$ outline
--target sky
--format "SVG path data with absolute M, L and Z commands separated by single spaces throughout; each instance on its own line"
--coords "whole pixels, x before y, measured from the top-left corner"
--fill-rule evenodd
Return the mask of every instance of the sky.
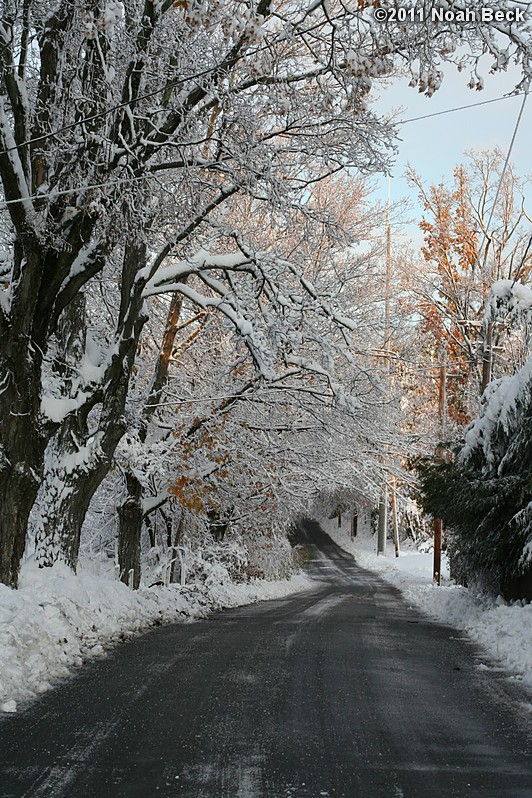
M 406 167 L 409 163 L 427 184 L 451 179 L 454 167 L 465 160 L 464 153 L 470 149 L 491 149 L 497 145 L 506 156 L 524 97 L 520 95 L 482 106 L 421 120 L 409 122 L 399 127 L 398 155 L 391 175 L 390 192 L 392 203 L 408 196 L 414 207 L 414 212 L 419 216 L 416 190 L 409 187 L 403 175 Z M 409 87 L 407 79 L 394 81 L 389 87 L 379 90 L 374 107 L 378 114 L 401 109 L 398 119 L 409 119 L 504 96 L 513 90 L 518 80 L 517 70 L 501 74 L 485 76 L 485 89 L 479 92 L 467 88 L 469 74 L 449 69 L 439 90 L 430 99 Z M 526 103 L 510 159 L 520 175 L 532 175 L 532 156 L 530 148 L 530 131 L 532 127 L 532 97 Z M 375 198 L 385 201 L 388 195 L 388 182 L 386 176 L 376 176 Z M 406 224 L 406 230 L 417 238 L 415 227 Z

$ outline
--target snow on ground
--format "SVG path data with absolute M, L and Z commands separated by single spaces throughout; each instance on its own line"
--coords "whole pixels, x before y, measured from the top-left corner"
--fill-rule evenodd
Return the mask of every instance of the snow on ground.
M 93 657 L 103 655 L 111 646 L 156 624 L 199 619 L 218 609 L 239 606 L 266 599 L 275 599 L 316 586 L 305 574 L 277 582 L 258 580 L 245 584 L 233 584 L 223 566 L 213 566 L 205 582 L 183 587 L 175 584 L 132 591 L 123 584 L 107 576 L 98 576 L 82 567 L 76 576 L 64 565 L 57 564 L 52 568 L 40 569 L 28 561 L 22 569 L 19 589 L 15 591 L 0 584 L 0 711 L 16 712 L 18 702 L 30 699 L 50 688 L 57 680 L 68 675 L 72 668 Z M 480 595 L 451 583 L 444 568 L 441 588 L 432 582 L 432 555 L 405 548 L 397 560 L 390 542 L 385 556 L 376 556 L 375 539 L 363 526 L 355 541 L 350 541 L 348 518 L 340 529 L 335 519 L 320 521 L 328 533 L 345 550 L 354 554 L 360 565 L 375 572 L 400 589 L 408 602 L 438 620 L 465 631 L 471 639 L 483 646 L 489 659 L 496 660 L 517 679 L 532 687 L 532 604 L 512 603 Z
M 507 602 L 503 599 L 486 596 L 455 584 L 449 578 L 445 557 L 442 566 L 442 583 L 439 588 L 432 580 L 433 554 L 420 552 L 412 546 L 401 550 L 399 558 L 395 557 L 394 546 L 388 540 L 386 555 L 376 556 L 376 536 L 372 536 L 366 528 L 351 542 L 349 535 L 349 521 L 347 517 L 339 529 L 336 520 L 321 520 L 321 524 L 333 540 L 345 550 L 353 554 L 361 566 L 375 572 L 399 589 L 409 603 L 435 619 L 464 631 L 474 641 L 484 647 L 488 659 L 496 661 L 516 679 L 532 687 L 532 603 L 516 602 Z
M 123 584 L 108 577 L 98 576 L 81 568 L 76 576 L 64 565 L 58 563 L 52 568 L 40 569 L 30 562 L 23 566 L 18 591 L 0 584 L 0 711 L 16 712 L 18 702 L 32 698 L 50 688 L 55 681 L 68 675 L 73 667 L 92 657 L 104 655 L 106 648 L 155 624 L 198 619 L 217 609 L 239 606 L 266 599 L 274 599 L 314 587 L 314 583 L 305 575 L 297 575 L 288 580 L 273 582 L 258 580 L 245 584 L 235 584 L 229 580 L 227 571 L 221 566 L 214 566 L 204 583 L 182 587 L 176 584 L 165 587 L 146 587 L 134 592 Z

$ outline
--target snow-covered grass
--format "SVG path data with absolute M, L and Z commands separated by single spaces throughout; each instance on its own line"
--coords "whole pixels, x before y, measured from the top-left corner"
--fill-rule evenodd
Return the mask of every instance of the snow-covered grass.
M 261 600 L 278 598 L 315 586 L 308 577 L 299 574 L 290 579 L 273 582 L 258 579 L 241 585 L 230 581 L 226 568 L 213 564 L 205 581 L 184 587 L 174 584 L 167 587 L 145 587 L 135 592 L 112 578 L 96 575 L 81 568 L 76 576 L 65 566 L 58 563 L 52 568 L 40 569 L 30 562 L 23 566 L 18 591 L 0 584 L 0 711 L 16 712 L 18 702 L 32 698 L 50 688 L 55 681 L 68 675 L 73 667 L 92 657 L 104 655 L 106 648 L 155 624 L 198 619 L 217 609 L 239 606 Z
M 393 545 L 388 542 L 386 555 L 376 555 L 376 538 L 363 529 L 354 541 L 350 541 L 348 518 L 339 529 L 335 519 L 321 521 L 323 527 L 335 542 L 345 550 L 353 554 L 360 565 L 377 573 L 400 590 L 409 603 L 433 618 L 462 630 L 474 641 L 484 647 L 488 659 L 496 661 L 516 678 L 532 688 L 532 605 L 517 601 L 509 603 L 500 598 L 493 598 L 456 585 L 450 580 L 444 557 L 442 571 L 442 583 L 439 588 L 432 580 L 433 555 L 419 552 L 412 546 L 401 550 L 399 558 L 395 557 Z

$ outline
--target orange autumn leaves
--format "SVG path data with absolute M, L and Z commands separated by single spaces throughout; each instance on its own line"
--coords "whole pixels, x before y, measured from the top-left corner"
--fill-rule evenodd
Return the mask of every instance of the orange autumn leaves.
M 479 233 L 471 205 L 469 178 L 463 166 L 454 169 L 454 183 L 450 186 L 440 183 L 425 189 L 419 177 L 410 169 L 408 178 L 418 189 L 424 212 L 420 227 L 424 234 L 424 244 L 420 250 L 427 265 L 429 278 L 419 296 L 417 309 L 421 317 L 421 331 L 427 335 L 427 344 L 436 360 L 444 361 L 454 374 L 454 378 L 448 385 L 448 412 L 460 425 L 469 421 L 469 412 L 464 399 L 464 391 L 476 378 L 476 339 L 484 308 L 483 294 L 489 292 L 489 286 L 479 286 L 476 273 L 479 242 Z

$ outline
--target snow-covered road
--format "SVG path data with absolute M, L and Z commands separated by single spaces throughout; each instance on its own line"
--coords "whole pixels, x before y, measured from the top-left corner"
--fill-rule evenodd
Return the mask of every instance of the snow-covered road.
M 178 798 L 387 798 L 419 796 L 423 798 L 529 798 L 532 773 L 530 738 L 531 715 L 525 710 L 523 690 L 500 675 L 481 669 L 474 645 L 458 638 L 456 630 L 427 620 L 406 605 L 397 590 L 358 566 L 310 521 L 304 525 L 316 589 L 304 594 L 231 610 L 193 624 L 160 627 L 123 645 L 79 670 L 76 676 L 32 703 L 25 711 L 0 717 L 0 798 L 51 796 L 55 798 Z

